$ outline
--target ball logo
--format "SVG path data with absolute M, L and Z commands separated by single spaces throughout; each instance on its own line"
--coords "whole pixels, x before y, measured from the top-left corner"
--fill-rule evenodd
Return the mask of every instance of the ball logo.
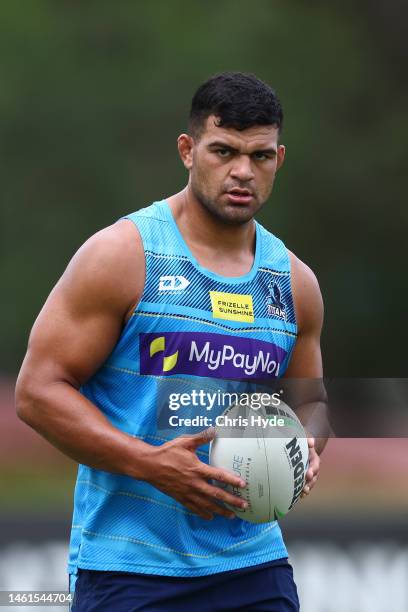
M 303 463 L 302 458 L 302 452 L 300 446 L 296 437 L 293 437 L 286 445 L 286 447 L 291 465 L 293 470 L 294 485 L 293 494 L 289 510 L 292 508 L 298 499 L 302 492 L 304 484 L 306 467 Z
M 159 336 L 153 340 L 150 344 L 149 353 L 151 358 L 155 355 L 160 352 L 165 352 L 165 336 Z M 176 365 L 178 357 L 178 350 L 176 352 L 168 356 L 163 356 L 162 369 L 163 372 L 168 372 L 172 370 Z

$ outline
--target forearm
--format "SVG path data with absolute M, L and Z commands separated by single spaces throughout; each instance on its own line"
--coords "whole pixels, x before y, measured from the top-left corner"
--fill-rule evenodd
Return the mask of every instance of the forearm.
M 322 453 L 332 432 L 328 418 L 328 413 L 326 401 L 316 401 L 301 405 L 296 408 L 296 413 L 303 425 L 308 436 L 312 436 L 315 440 L 315 449 L 319 455 Z
M 315 449 L 319 455 L 325 448 L 328 438 L 333 435 L 332 429 L 329 420 L 329 413 L 328 398 L 323 378 L 301 377 L 296 378 L 285 378 L 280 381 L 281 386 L 283 390 L 283 399 L 294 411 L 305 429 L 308 437 L 313 437 L 315 440 Z
M 66 382 L 61 381 L 46 385 L 36 390 L 21 383 L 17 385 L 16 396 L 17 413 L 20 418 L 66 455 L 77 462 L 100 470 L 127 475 L 140 480 L 148 480 L 152 472 L 152 457 L 154 447 L 125 433 L 114 427 L 99 409 L 76 389 Z

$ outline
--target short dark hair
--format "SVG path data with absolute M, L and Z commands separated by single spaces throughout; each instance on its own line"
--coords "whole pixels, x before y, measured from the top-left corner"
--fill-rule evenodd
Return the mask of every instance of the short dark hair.
M 189 132 L 194 137 L 200 137 L 206 120 L 211 115 L 218 116 L 218 126 L 236 129 L 240 131 L 256 125 L 275 125 L 281 133 L 283 118 L 283 112 L 281 104 L 274 90 L 267 84 L 259 79 L 255 75 L 238 72 L 224 72 L 213 76 L 201 85 L 193 96 L 189 119 Z

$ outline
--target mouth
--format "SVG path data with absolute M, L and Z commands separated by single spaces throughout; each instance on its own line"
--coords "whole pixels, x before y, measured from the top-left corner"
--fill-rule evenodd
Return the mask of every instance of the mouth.
M 253 198 L 252 192 L 247 189 L 234 188 L 227 191 L 227 197 L 231 203 L 240 204 L 248 204 Z

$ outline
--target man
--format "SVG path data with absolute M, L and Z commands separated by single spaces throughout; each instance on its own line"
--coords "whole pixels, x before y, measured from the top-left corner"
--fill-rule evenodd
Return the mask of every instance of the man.
M 252 219 L 270 196 L 276 173 L 284 161 L 285 147 L 278 141 L 282 123 L 282 108 L 272 89 L 254 76 L 228 72 L 211 78 L 197 90 L 192 102 L 188 134 L 178 137 L 178 151 L 190 177 L 187 186 L 179 193 L 130 215 L 91 237 L 79 250 L 49 297 L 34 326 L 17 386 L 17 415 L 79 464 L 69 562 L 72 588 L 76 581 L 74 610 L 188 610 L 299 610 L 296 589 L 278 523 L 254 525 L 238 518 L 223 502 L 240 510 L 247 502 L 212 484 L 212 479 L 236 488 L 246 485 L 239 476 L 208 466 L 208 443 L 214 434 L 210 429 L 191 436 L 164 436 L 157 426 L 158 410 L 174 390 L 202 388 L 207 384 L 236 385 L 270 377 L 321 378 L 322 366 L 319 340 L 322 323 L 322 301 L 315 275 L 276 238 Z M 304 423 L 320 444 L 309 438 L 310 462 L 304 494 L 308 493 L 317 480 L 325 434 L 312 421 Z M 218 357 L 226 344 L 231 354 L 250 357 L 263 351 L 269 361 L 267 373 L 261 363 L 249 372 L 238 359 L 225 363 Z

